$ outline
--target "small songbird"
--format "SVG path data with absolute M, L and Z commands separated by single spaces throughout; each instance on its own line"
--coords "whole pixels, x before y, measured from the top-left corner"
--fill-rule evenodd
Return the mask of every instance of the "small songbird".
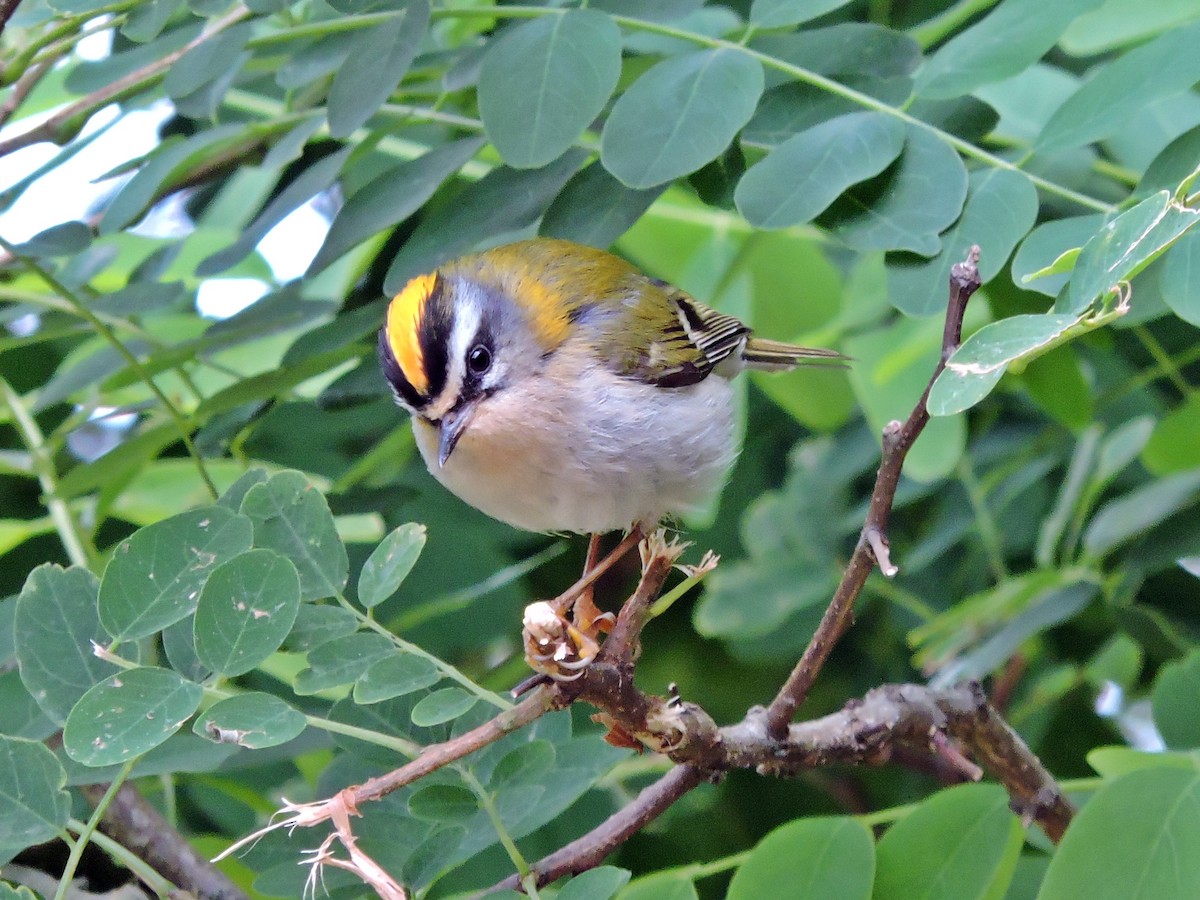
M 495 519 L 532 531 L 596 534 L 638 526 L 646 531 L 664 518 L 706 507 L 721 489 L 737 453 L 731 379 L 741 369 L 787 370 L 807 361 L 839 361 L 840 353 L 756 338 L 742 321 L 716 311 L 610 253 L 563 240 L 534 238 L 467 256 L 411 280 L 391 302 L 378 340 L 381 365 L 398 403 L 410 412 L 417 445 L 433 477 L 462 499 Z

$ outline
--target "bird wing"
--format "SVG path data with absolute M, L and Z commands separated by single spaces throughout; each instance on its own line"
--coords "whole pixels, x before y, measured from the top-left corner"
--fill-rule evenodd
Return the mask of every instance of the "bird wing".
M 614 318 L 601 339 L 601 357 L 610 360 L 617 374 L 661 387 L 681 387 L 701 381 L 720 363 L 745 345 L 750 329 L 739 320 L 705 306 L 684 292 L 664 282 L 638 275 L 635 288 L 625 293 L 620 316 Z

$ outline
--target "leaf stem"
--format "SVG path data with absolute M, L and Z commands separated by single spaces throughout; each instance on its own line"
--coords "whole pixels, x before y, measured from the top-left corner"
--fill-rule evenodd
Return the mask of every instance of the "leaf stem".
M 475 795 L 497 834 L 499 840 L 523 880 L 531 873 L 530 867 L 501 818 L 492 795 L 467 766 L 457 765 L 453 767 Z M 529 895 L 536 898 L 536 883 L 534 883 L 534 893 Z
M 53 900 L 65 900 L 83 853 L 99 825 L 105 813 L 115 797 L 117 792 L 128 777 L 137 757 L 124 764 L 108 787 L 86 824 L 80 832 L 78 838 L 73 844 L 67 861 L 60 878 L 58 887 Z
M 119 842 L 109 837 L 101 831 L 96 830 L 90 837 L 90 841 L 108 854 L 114 861 L 118 862 L 141 880 L 160 898 L 169 898 L 177 888 L 172 882 Z M 81 834 L 87 825 L 79 820 L 73 818 L 68 820 L 67 829 Z
M 337 599 L 340 605 L 354 615 L 360 624 L 382 635 L 395 644 L 397 648 L 405 652 L 425 659 L 436 667 L 442 676 L 454 681 L 476 697 L 502 710 L 512 709 L 513 704 L 501 696 L 477 684 L 454 666 L 414 644 L 401 638 L 371 617 L 364 614 L 346 599 L 344 595 L 338 595 Z
M 46 452 L 46 444 L 44 436 L 36 421 L 26 408 L 21 398 L 6 380 L 0 375 L 0 395 L 12 413 L 13 420 L 24 444 L 29 451 L 33 468 L 39 480 L 45 503 L 68 558 L 72 564 L 88 568 L 95 553 L 81 528 L 75 520 L 67 504 L 57 495 L 57 474 L 53 461 Z

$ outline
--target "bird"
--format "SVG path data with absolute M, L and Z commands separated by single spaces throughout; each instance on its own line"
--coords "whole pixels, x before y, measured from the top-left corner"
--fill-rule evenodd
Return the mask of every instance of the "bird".
M 466 255 L 410 280 L 390 301 L 378 338 L 378 360 L 397 403 L 410 413 L 416 446 L 434 478 L 465 502 L 493 518 L 528 531 L 592 535 L 583 581 L 595 578 L 614 558 L 596 559 L 598 535 L 629 529 L 615 553 L 625 551 L 662 521 L 706 508 L 721 490 L 738 453 L 732 379 L 742 369 L 785 371 L 802 364 L 843 363 L 841 353 L 760 338 L 741 320 L 710 307 L 612 253 L 562 239 L 536 237 Z

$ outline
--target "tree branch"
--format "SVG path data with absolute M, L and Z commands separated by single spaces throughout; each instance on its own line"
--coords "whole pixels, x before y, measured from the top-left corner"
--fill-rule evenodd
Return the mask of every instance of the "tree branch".
M 961 330 L 967 302 L 980 285 L 978 270 L 979 247 L 973 245 L 965 261 L 951 268 L 949 294 L 940 358 L 918 402 L 905 422 L 892 421 L 883 429 L 881 461 L 866 520 L 851 558 L 835 593 L 803 655 L 767 710 L 768 733 L 782 740 L 796 711 L 803 703 L 834 646 L 851 624 L 854 604 L 876 563 L 888 578 L 898 571 L 890 558 L 887 525 L 905 458 L 929 420 L 927 401 L 930 390 L 961 340 Z
M 120 787 L 105 813 L 100 828 L 103 833 L 131 851 L 171 882 L 197 896 L 215 900 L 248 900 L 247 896 L 227 876 L 199 854 L 159 812 L 147 802 L 132 784 L 126 783 Z M 82 790 L 91 803 L 96 803 L 106 792 L 106 784 L 84 786 Z
M 536 863 L 530 870 L 540 887 L 566 875 L 579 873 L 600 865 L 606 857 L 632 836 L 664 812 L 679 799 L 706 779 L 704 771 L 689 765 L 680 765 L 641 791 L 636 798 L 596 828 Z M 521 879 L 519 875 L 513 875 L 484 892 L 481 896 L 504 890 L 521 890 Z

